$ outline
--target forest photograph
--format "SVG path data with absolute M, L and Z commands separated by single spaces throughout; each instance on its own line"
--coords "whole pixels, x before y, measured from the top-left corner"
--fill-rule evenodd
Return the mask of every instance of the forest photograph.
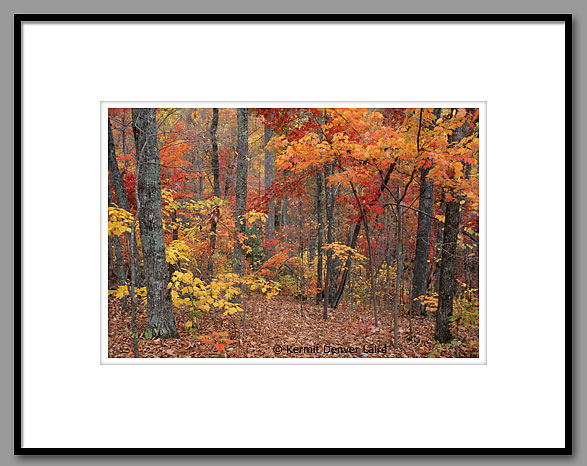
M 107 262 L 108 272 L 107 313 L 107 355 L 115 358 L 479 358 L 480 311 L 479 108 L 108 108 L 107 123 L 107 204 Z

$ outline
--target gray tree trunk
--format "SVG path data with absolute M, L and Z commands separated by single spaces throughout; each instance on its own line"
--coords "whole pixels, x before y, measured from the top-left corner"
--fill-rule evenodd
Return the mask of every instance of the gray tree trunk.
M 412 312 L 426 315 L 425 308 L 416 298 L 426 295 L 427 287 L 428 264 L 430 248 L 431 224 L 431 219 L 433 204 L 433 181 L 427 178 L 429 172 L 431 167 L 421 169 L 420 188 L 420 193 L 417 232 L 416 248 L 415 253 L 413 274 L 411 304 Z
M 215 197 L 220 198 L 220 178 L 219 159 L 217 139 L 217 131 L 219 115 L 219 108 L 213 108 L 213 113 L 210 131 L 211 146 L 211 161 L 213 173 L 213 193 Z M 217 220 L 219 212 L 216 208 L 211 214 L 210 251 L 210 256 L 208 259 L 208 276 L 211 277 L 213 276 L 214 261 L 213 257 L 215 253 L 216 245 Z
M 119 169 L 116 157 L 114 141 L 110 120 L 108 120 L 108 167 L 110 178 L 116 199 L 116 203 L 118 207 L 130 212 L 130 207 L 123 179 Z M 132 239 L 130 233 L 126 233 L 127 245 L 133 248 L 135 274 L 137 282 L 136 283 L 138 287 L 143 287 L 143 281 L 140 262 L 140 258 L 138 245 L 136 238 Z
M 220 198 L 220 177 L 219 158 L 217 136 L 217 131 L 219 119 L 219 108 L 213 108 L 213 114 L 210 131 L 211 145 L 212 152 L 211 155 L 211 159 L 213 174 L 213 193 L 216 197 Z
M 122 286 L 126 285 L 126 275 L 124 270 L 123 257 L 121 243 L 119 236 L 114 236 L 109 239 L 109 244 L 111 244 L 114 250 L 114 254 L 112 266 L 112 270 L 116 276 L 116 281 L 119 286 Z M 109 206 L 114 206 L 112 193 L 109 181 L 108 186 L 108 200 Z M 126 312 L 126 295 L 121 302 L 121 306 Z
M 440 267 L 439 289 L 438 308 L 436 316 L 435 338 L 442 343 L 446 343 L 452 341 L 452 334 L 450 326 L 450 321 L 453 311 L 453 305 L 455 290 L 455 278 L 456 256 L 459 228 L 460 204 L 459 199 L 453 199 L 446 204 L 442 251 L 442 257 Z M 456 129 L 453 134 L 449 137 L 449 142 L 453 144 L 458 144 L 466 135 L 469 127 L 466 124 Z
M 326 203 L 326 214 L 327 230 L 326 234 L 327 244 L 330 245 L 334 243 L 334 215 L 335 199 L 334 186 L 328 184 L 328 177 L 333 174 L 333 167 L 330 162 L 326 167 L 324 182 L 325 197 Z M 334 269 L 333 252 L 330 248 L 326 254 L 326 266 L 327 282 L 324 289 L 324 298 L 328 305 L 332 304 L 334 300 L 334 296 L 336 292 L 336 283 L 334 279 Z
M 460 205 L 458 201 L 454 200 L 446 204 L 445 216 L 444 235 L 439 283 L 439 288 L 438 308 L 436 318 L 435 338 L 440 342 L 445 343 L 450 342 L 452 338 L 450 326 L 450 317 L 452 316 L 455 284 L 456 250 L 458 235 L 458 227 L 459 221 Z
M 288 204 L 289 206 L 288 200 L 285 196 L 282 199 L 281 210 L 282 208 L 281 217 L 281 223 L 282 227 L 284 227 L 288 226 L 289 219 L 288 218 Z
M 274 135 L 274 132 L 272 128 L 266 125 L 264 128 L 265 147 L 264 176 L 264 189 L 266 194 L 271 187 L 274 180 L 274 151 L 268 150 L 267 145 Z M 272 198 L 268 206 L 268 214 L 265 226 L 265 237 L 266 241 L 272 241 L 275 235 L 275 202 Z M 273 246 L 267 246 L 265 250 L 265 260 L 269 259 L 273 254 Z
M 437 222 L 437 231 L 436 248 L 434 256 L 434 262 L 431 264 L 429 284 L 433 282 L 433 288 L 436 294 L 439 294 L 440 288 L 440 263 L 442 256 L 442 250 L 444 230 L 444 225 Z M 441 208 L 446 209 L 446 204 Z
M 137 181 L 138 202 L 140 206 L 139 221 L 141 235 L 147 292 L 148 315 L 145 333 L 162 338 L 178 337 L 175 325 L 171 298 L 167 288 L 169 275 L 165 255 L 165 248 L 162 217 L 161 180 L 159 151 L 157 140 L 157 126 L 155 109 L 136 108 L 132 110 L 137 160 L 140 167 L 140 175 Z
M 411 300 L 411 310 L 412 314 L 419 313 L 417 314 L 426 315 L 426 307 L 417 299 L 422 296 L 426 296 L 428 280 L 428 262 L 430 254 L 431 219 L 433 204 L 434 185 L 432 180 L 427 178 L 432 166 L 421 168 L 419 206 L 417 232 L 417 237 L 414 261 Z M 441 115 L 441 108 L 435 108 L 434 113 L 437 120 Z
M 247 200 L 248 162 L 248 108 L 239 108 L 237 111 L 237 124 L 238 128 L 237 149 L 237 160 L 235 190 L 235 237 L 232 266 L 232 272 L 241 276 L 243 272 L 244 262 L 244 248 L 238 238 L 239 233 L 243 239 L 246 232 L 246 227 L 244 219 L 244 215 L 246 210 Z M 240 302 L 238 299 L 234 301 Z
M 323 233 L 322 208 L 322 193 L 323 177 L 321 172 L 317 172 L 316 177 L 317 190 L 316 195 L 316 202 L 317 232 L 317 284 L 316 305 L 321 303 L 323 292 L 322 276 L 323 262 L 323 253 L 322 249 L 323 243 L 322 239 Z
M 397 230 L 396 234 L 397 240 L 397 250 L 396 279 L 393 316 L 394 322 L 394 348 L 398 349 L 398 314 L 399 298 L 401 290 L 401 285 L 403 273 L 403 250 L 402 227 L 403 208 L 399 201 L 396 203 L 397 221 Z

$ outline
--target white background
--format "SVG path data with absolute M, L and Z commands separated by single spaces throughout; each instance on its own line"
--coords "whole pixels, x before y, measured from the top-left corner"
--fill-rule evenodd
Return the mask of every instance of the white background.
M 23 153 L 23 447 L 560 447 L 564 446 L 564 25 L 459 24 L 201 25 L 30 24 L 24 27 L 23 54 Z M 434 101 L 487 101 L 488 157 L 488 280 L 488 364 L 484 366 L 312 366 L 290 365 L 124 366 L 100 365 L 100 101 Z

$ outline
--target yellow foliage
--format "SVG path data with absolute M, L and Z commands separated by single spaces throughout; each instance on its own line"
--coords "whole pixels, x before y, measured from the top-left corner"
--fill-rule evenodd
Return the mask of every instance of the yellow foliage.
M 108 235 L 119 236 L 126 232 L 130 232 L 133 220 L 133 215 L 129 212 L 116 206 L 108 208 Z
M 331 251 L 333 258 L 337 260 L 341 263 L 343 268 L 346 266 L 346 260 L 350 257 L 357 261 L 366 261 L 367 259 L 365 256 L 357 252 L 357 250 L 350 247 L 341 243 L 336 242 L 325 245 L 321 248 L 325 252 Z
M 130 287 L 125 285 L 123 286 L 119 286 L 111 295 L 119 299 L 122 299 L 127 296 L 130 296 Z M 147 293 L 146 287 L 139 288 L 135 287 L 134 291 L 136 297 L 141 299 L 143 303 L 146 303 L 146 299 Z
M 244 311 L 239 304 L 230 302 L 232 298 L 241 294 L 241 286 L 247 285 L 255 289 L 261 288 L 263 293 L 269 298 L 279 293 L 280 285 L 260 277 L 240 277 L 236 274 L 232 273 L 221 274 L 208 284 L 196 277 L 189 271 L 182 273 L 177 271 L 172 274 L 172 280 L 170 284 L 172 301 L 175 306 L 190 305 L 194 311 L 208 312 L 212 309 L 221 311 L 226 315 Z
M 427 311 L 436 311 L 438 307 L 438 294 L 436 293 L 432 293 L 431 295 L 421 296 L 415 299 L 415 300 L 423 305 Z
M 245 213 L 244 216 L 249 226 L 251 226 L 258 221 L 262 222 L 263 223 L 267 220 L 268 215 L 264 213 L 252 210 L 250 211 Z
M 190 249 L 188 245 L 182 241 L 176 240 L 170 243 L 166 248 L 165 253 L 166 257 L 166 261 L 169 263 L 176 264 L 179 260 L 187 262 L 191 261 L 188 255 L 190 253 Z

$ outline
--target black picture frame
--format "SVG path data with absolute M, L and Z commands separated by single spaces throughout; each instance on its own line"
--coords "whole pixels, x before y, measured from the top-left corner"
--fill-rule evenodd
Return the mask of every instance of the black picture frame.
M 573 110 L 572 89 L 573 64 L 572 59 L 572 14 L 320 14 L 15 14 L 14 19 L 14 156 L 15 176 L 14 208 L 15 216 L 14 229 L 15 247 L 14 370 L 14 455 L 229 455 L 233 456 L 252 455 L 469 455 L 571 455 L 573 451 L 573 419 L 572 288 L 572 209 L 573 205 L 572 188 L 572 125 L 568 122 L 564 136 L 565 145 L 565 338 L 565 446 L 561 448 L 346 448 L 101 448 L 31 448 L 22 446 L 22 329 L 22 233 L 22 132 L 22 43 L 21 39 L 23 23 L 38 22 L 199 22 L 341 22 L 349 23 L 416 22 L 506 22 L 563 22 L 565 26 L 565 117 L 567 122 L 572 121 Z

